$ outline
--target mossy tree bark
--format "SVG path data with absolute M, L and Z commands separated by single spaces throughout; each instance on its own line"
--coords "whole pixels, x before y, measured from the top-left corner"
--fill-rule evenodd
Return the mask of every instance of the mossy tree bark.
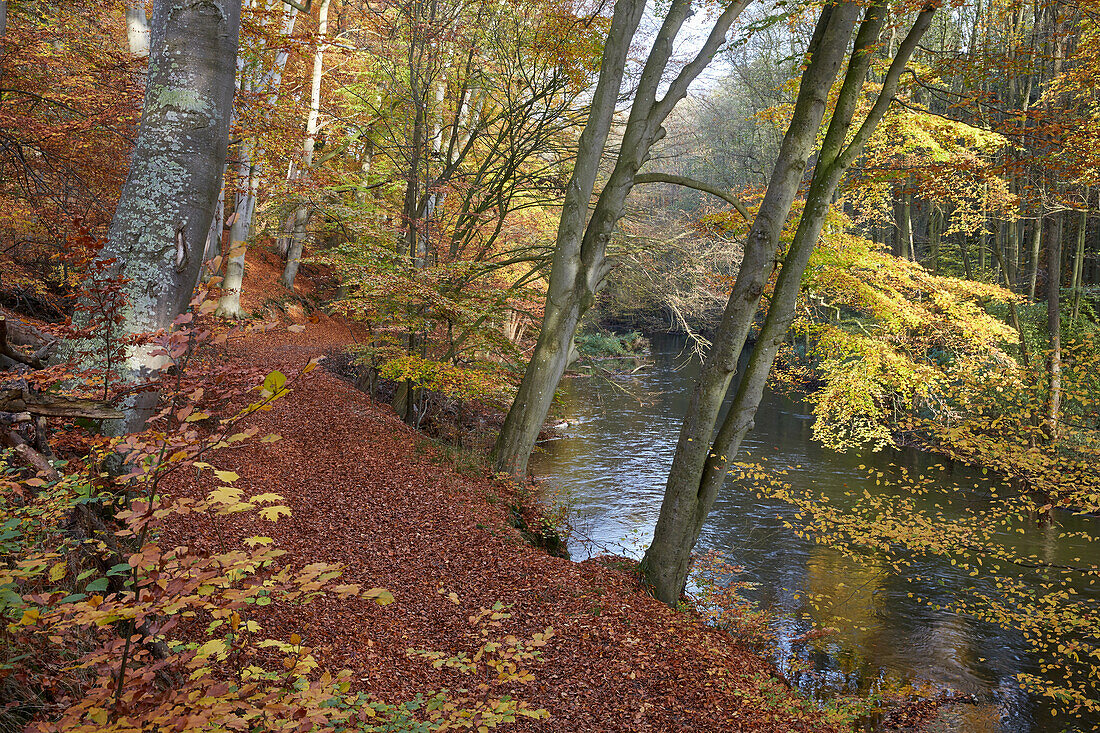
M 861 7 L 852 1 L 824 7 L 809 47 L 810 62 L 802 78 L 794 112 L 765 196 L 747 237 L 743 261 L 718 329 L 690 401 L 677 446 L 653 540 L 640 566 L 657 599 L 675 606 L 686 584 L 692 550 L 741 442 L 751 427 L 773 361 L 793 318 L 802 275 L 819 238 L 836 188 L 846 170 L 857 158 L 891 102 L 907 62 L 936 12 L 930 5 L 921 11 L 899 47 L 868 115 L 849 141 L 849 131 L 887 13 L 886 0 L 877 0 L 867 8 L 855 40 L 852 54 L 824 140 L 819 151 L 802 216 L 778 278 L 763 326 L 727 416 L 719 427 L 718 418 L 775 259 L 778 239 L 806 169 L 825 112 L 828 94 L 846 53 Z
M 187 308 L 198 275 L 224 169 L 234 89 L 235 66 L 240 26 L 240 0 L 156 0 L 153 7 L 150 63 L 142 115 L 131 165 L 101 258 L 112 261 L 111 270 L 122 279 L 125 299 L 123 335 L 169 329 L 176 317 Z M 138 383 L 155 376 L 164 365 L 149 345 L 131 348 L 120 370 L 124 384 Z M 129 396 L 123 405 L 127 418 L 113 422 L 112 428 L 122 432 L 140 430 L 156 403 L 156 393 L 144 392 Z

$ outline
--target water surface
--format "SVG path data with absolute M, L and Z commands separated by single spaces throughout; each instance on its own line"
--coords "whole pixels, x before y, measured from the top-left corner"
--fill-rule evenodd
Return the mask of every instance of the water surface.
M 1013 733 L 1100 729 L 1100 721 L 1067 722 L 1051 716 L 1044 704 L 1020 690 L 1014 674 L 1035 669 L 1036 662 L 1018 633 L 914 601 L 909 594 L 949 603 L 952 589 L 976 582 L 942 559 L 917 559 L 912 570 L 923 582 L 896 575 L 886 564 L 857 563 L 832 550 L 803 539 L 782 523 L 795 513 L 790 506 L 728 486 L 720 495 L 700 538 L 700 549 L 718 549 L 746 570 L 740 578 L 752 582 L 751 599 L 776 612 L 777 662 L 781 670 L 796 656 L 814 668 L 796 677 L 803 690 L 818 697 L 914 684 L 975 694 L 982 703 L 945 709 L 935 730 L 975 733 Z M 605 551 L 639 557 L 651 538 L 686 404 L 699 364 L 684 352 L 682 339 L 655 340 L 652 366 L 630 376 L 572 378 L 563 383 L 564 415 L 570 424 L 557 438 L 542 443 L 531 464 L 536 476 L 566 493 L 574 512 L 575 532 L 570 549 L 576 560 Z M 893 475 L 903 466 L 914 475 L 927 471 L 938 476 L 944 490 L 988 480 L 965 467 L 932 470 L 943 459 L 911 450 L 843 454 L 826 449 L 812 440 L 813 417 L 807 404 L 768 391 L 738 458 L 786 470 L 785 479 L 795 487 L 809 487 L 842 501 L 848 491 L 881 491 L 861 465 Z M 1030 524 L 1011 540 L 1017 548 L 1052 561 L 1096 558 L 1095 549 L 1057 536 L 1062 532 L 1089 529 L 1088 520 L 1065 514 L 1042 526 Z M 810 643 L 792 643 L 792 639 L 815 627 L 835 627 L 839 633 Z M 829 600 L 815 609 L 805 598 L 817 593 Z

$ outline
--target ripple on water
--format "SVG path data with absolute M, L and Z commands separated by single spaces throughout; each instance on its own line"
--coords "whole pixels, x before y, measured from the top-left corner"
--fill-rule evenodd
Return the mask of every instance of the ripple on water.
M 816 671 L 799 679 L 805 689 L 817 695 L 905 682 L 951 688 L 978 696 L 982 703 L 945 705 L 937 714 L 934 730 L 971 733 L 1063 730 L 1015 683 L 1014 674 L 1035 664 L 1018 634 L 913 602 L 909 592 L 947 603 L 952 588 L 972 581 L 944 562 L 917 557 L 912 574 L 929 579 L 917 583 L 873 564 L 857 564 L 793 534 L 780 517 L 791 514 L 787 506 L 730 489 L 721 494 L 699 540 L 702 548 L 720 550 L 746 570 L 742 579 L 755 583 L 752 599 L 777 611 L 778 663 L 794 656 L 811 662 Z M 568 494 L 578 532 L 570 549 L 577 560 L 604 550 L 638 557 L 649 542 L 697 365 L 678 356 L 679 345 L 657 343 L 653 367 L 629 380 L 573 379 L 564 384 L 564 408 L 570 424 L 559 438 L 545 444 L 531 462 L 537 475 Z M 767 393 L 739 458 L 787 469 L 787 482 L 841 497 L 848 491 L 878 490 L 859 464 L 889 473 L 894 462 L 920 470 L 936 461 L 912 452 L 853 455 L 829 452 L 812 440 L 812 416 L 805 405 Z M 804 645 L 791 642 L 813 626 L 834 626 L 837 634 Z M 822 600 L 817 609 L 806 603 L 810 593 Z

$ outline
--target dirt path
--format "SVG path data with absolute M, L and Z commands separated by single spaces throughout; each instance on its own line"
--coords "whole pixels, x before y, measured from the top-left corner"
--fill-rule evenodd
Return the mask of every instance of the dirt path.
M 468 617 L 500 601 L 513 613 L 501 632 L 527 636 L 553 626 L 555 634 L 533 669 L 535 680 L 507 691 L 551 713 L 548 721 L 522 721 L 518 729 L 556 731 L 779 731 L 820 729 L 776 683 L 766 682 L 779 696 L 759 692 L 757 680 L 768 679 L 766 664 L 719 633 L 669 609 L 639 591 L 630 577 L 592 561 L 579 564 L 552 557 L 526 545 L 506 522 L 507 488 L 487 476 L 461 477 L 392 412 L 320 368 L 305 377 L 273 411 L 260 414 L 256 424 L 283 437 L 272 445 L 255 441 L 219 455 L 214 462 L 241 475 L 237 485 L 247 491 L 274 491 L 284 496 L 293 513 L 274 525 L 255 518 L 236 528 L 238 535 L 269 534 L 296 564 L 317 561 L 344 563 L 348 581 L 391 589 L 397 602 L 382 608 L 360 600 L 321 600 L 303 608 L 271 610 L 267 631 L 299 632 L 329 666 L 352 669 L 361 686 L 390 703 L 439 687 L 470 687 L 474 681 L 406 657 L 408 647 L 454 652 L 475 650 L 480 640 Z M 229 359 L 266 370 L 300 368 L 309 358 L 342 346 L 351 336 L 346 326 L 324 318 L 300 335 L 281 331 L 252 336 L 228 348 Z

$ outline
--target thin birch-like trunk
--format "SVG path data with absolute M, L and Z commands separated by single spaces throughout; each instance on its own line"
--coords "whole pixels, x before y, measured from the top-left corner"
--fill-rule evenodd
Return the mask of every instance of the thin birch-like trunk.
M 327 49 L 328 15 L 331 0 L 322 0 L 319 10 L 317 37 L 317 45 L 314 55 L 311 82 L 311 100 L 307 118 L 305 139 L 303 143 L 302 170 L 308 173 L 313 163 L 314 152 L 319 125 L 319 114 L 324 53 Z M 310 218 L 310 208 L 304 201 L 295 212 L 293 233 L 288 250 L 286 263 L 282 278 L 283 286 L 292 289 L 300 264 L 304 243 L 308 233 L 308 225 Z
M 1053 213 L 1050 218 L 1050 226 L 1047 245 L 1047 311 L 1050 342 L 1049 369 L 1049 383 L 1047 419 L 1047 437 L 1053 443 L 1057 443 L 1060 431 L 1060 420 L 1062 397 L 1062 364 L 1060 302 L 1062 246 L 1062 225 L 1063 213 Z
M 1072 306 L 1071 317 L 1074 322 L 1079 320 L 1085 247 L 1088 225 L 1088 212 L 1089 190 L 1086 186 L 1084 209 L 1079 213 L 1076 246 L 1072 274 L 1071 286 L 1072 292 Z
M 1032 232 L 1031 250 L 1030 273 L 1028 292 L 1028 297 L 1031 302 L 1035 302 L 1036 296 L 1042 236 L 1042 231 L 1044 224 L 1044 217 L 1041 207 L 1037 213 Z
M 240 302 L 241 292 L 245 270 L 245 264 L 250 226 L 256 203 L 259 181 L 256 168 L 252 160 L 253 144 L 249 139 L 240 144 L 239 152 L 237 189 L 234 198 L 234 209 L 227 250 L 228 257 L 225 274 L 221 285 L 222 294 L 216 314 L 223 318 L 240 319 L 244 316 Z
M 237 189 L 231 227 L 225 278 L 222 283 L 223 294 L 216 313 L 224 317 L 238 319 L 243 317 L 240 302 L 248 240 L 251 230 L 262 174 L 262 151 L 257 150 L 250 139 L 241 141 L 238 158 Z M 255 66 L 248 67 L 242 58 L 238 64 L 237 82 L 240 89 L 267 93 L 269 109 L 274 107 L 279 97 L 282 74 L 289 56 L 287 51 L 280 49 L 271 68 L 262 74 Z M 297 8 L 287 5 L 284 9 L 282 35 L 288 37 L 292 35 L 298 12 Z M 278 4 L 278 0 L 268 0 L 267 11 L 271 13 Z

